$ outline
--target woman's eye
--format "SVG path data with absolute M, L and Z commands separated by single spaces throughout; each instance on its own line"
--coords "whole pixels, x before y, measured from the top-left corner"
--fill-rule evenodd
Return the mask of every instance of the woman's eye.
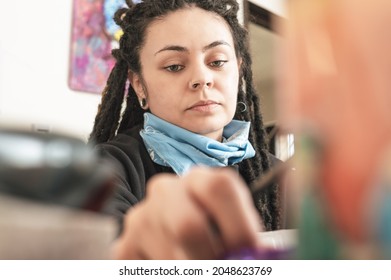
M 214 67 L 218 67 L 218 68 L 223 66 L 227 61 L 228 60 L 217 60 L 212 62 L 211 61 L 210 66 Z
M 178 72 L 184 68 L 184 66 L 180 65 L 169 65 L 171 66 L 163 67 L 170 72 Z

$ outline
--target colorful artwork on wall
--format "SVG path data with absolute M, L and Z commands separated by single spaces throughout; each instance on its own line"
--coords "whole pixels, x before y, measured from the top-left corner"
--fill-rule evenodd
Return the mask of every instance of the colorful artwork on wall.
M 73 10 L 71 40 L 70 60 L 69 79 L 69 87 L 73 90 L 85 92 L 101 93 L 111 70 L 115 63 L 114 59 L 111 55 L 112 48 L 117 47 L 121 32 L 120 28 L 116 25 L 113 19 L 114 14 L 117 9 L 125 5 L 125 0 L 73 0 Z

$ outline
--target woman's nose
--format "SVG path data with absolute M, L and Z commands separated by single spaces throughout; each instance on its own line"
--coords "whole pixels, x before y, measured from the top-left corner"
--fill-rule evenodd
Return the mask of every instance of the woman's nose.
M 197 90 L 204 87 L 211 88 L 213 85 L 213 76 L 210 69 L 209 70 L 207 66 L 201 65 L 203 66 L 198 66 L 193 70 L 191 78 L 189 84 L 190 89 L 195 90 Z

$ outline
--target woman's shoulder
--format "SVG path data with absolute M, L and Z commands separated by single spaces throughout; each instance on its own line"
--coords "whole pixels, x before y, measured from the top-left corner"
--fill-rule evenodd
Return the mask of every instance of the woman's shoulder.
M 95 148 L 102 157 L 106 157 L 118 162 L 128 170 L 136 170 L 139 172 L 145 173 L 148 178 L 154 174 L 160 172 L 171 172 L 167 169 L 154 163 L 150 157 L 148 152 L 140 135 L 141 126 L 137 126 L 119 133 L 110 141 L 96 145 Z
M 100 150 L 101 149 L 108 150 L 115 149 L 119 149 L 123 151 L 128 154 L 139 153 L 145 149 L 143 142 L 139 133 L 140 131 L 140 127 L 133 127 L 133 128 L 117 134 L 114 138 L 106 142 L 102 143 L 96 145 L 96 149 Z
M 141 138 L 139 134 L 140 128 L 136 127 L 128 130 L 117 134 L 114 138 L 106 142 L 95 145 L 95 149 L 98 155 L 102 157 L 106 157 L 114 159 L 121 162 L 126 165 L 130 164 L 132 162 L 133 165 L 138 165 L 148 160 L 149 156 L 147 151 Z

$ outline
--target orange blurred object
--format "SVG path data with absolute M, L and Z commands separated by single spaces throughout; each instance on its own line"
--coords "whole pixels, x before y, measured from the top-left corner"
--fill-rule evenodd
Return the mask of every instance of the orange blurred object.
M 278 99 L 280 124 L 283 128 L 296 133 L 312 133 L 322 141 L 320 169 L 321 183 L 332 220 L 338 230 L 351 240 L 358 242 L 366 240 L 370 233 L 368 226 L 368 205 L 373 196 L 371 192 L 376 181 L 384 153 L 391 147 L 391 1 L 387 0 L 358 1 L 352 0 L 290 0 L 288 4 L 288 24 L 281 27 L 287 41 L 281 52 L 279 69 L 282 75 Z

